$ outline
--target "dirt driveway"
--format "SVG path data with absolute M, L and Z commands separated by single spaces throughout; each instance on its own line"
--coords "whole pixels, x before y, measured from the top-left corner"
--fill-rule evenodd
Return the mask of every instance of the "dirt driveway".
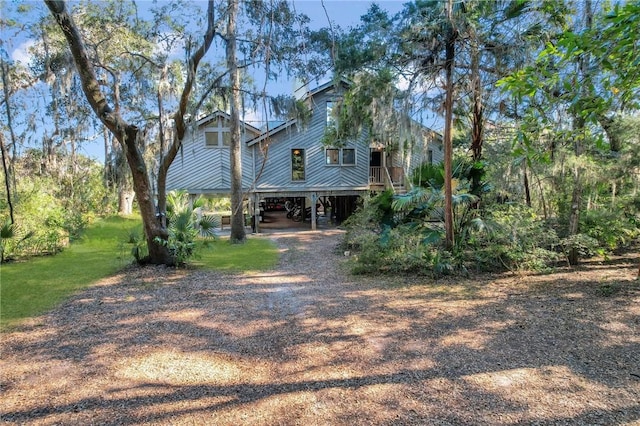
M 271 234 L 283 251 L 278 269 L 258 274 L 231 274 L 151 268 L 137 270 L 102 281 L 52 312 L 27 323 L 21 329 L 2 335 L 0 418 L 6 424 L 52 425 L 56 424 L 271 425 L 484 425 L 575 424 L 598 425 L 640 424 L 640 288 L 631 259 L 614 259 L 608 265 L 593 263 L 576 270 L 536 276 L 501 275 L 470 281 L 348 276 L 341 265 L 345 258 L 335 250 L 341 231 Z

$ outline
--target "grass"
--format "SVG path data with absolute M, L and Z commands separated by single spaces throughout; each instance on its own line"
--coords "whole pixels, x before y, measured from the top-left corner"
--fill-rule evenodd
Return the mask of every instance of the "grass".
M 266 239 L 256 238 L 250 238 L 243 244 L 231 244 L 227 237 L 214 240 L 204 241 L 200 243 L 197 253 L 197 258 L 191 261 L 190 264 L 202 268 L 229 271 L 236 271 L 253 272 L 273 268 L 277 263 L 279 256 L 278 252 L 274 244 L 270 241 Z
M 25 319 L 41 314 L 53 308 L 75 293 L 103 278 L 113 274 L 131 262 L 130 247 L 124 244 L 131 229 L 140 226 L 140 219 L 134 218 L 111 217 L 98 220 L 89 226 L 80 241 L 75 242 L 58 255 L 34 258 L 28 261 L 4 264 L 0 266 L 0 331 L 6 331 Z M 191 263 L 199 268 L 232 271 L 253 271 L 271 268 L 277 263 L 278 253 L 273 243 L 265 239 L 250 239 L 244 245 L 230 245 L 228 239 L 220 238 L 215 241 L 201 242 L 202 250 L 198 251 L 200 255 Z

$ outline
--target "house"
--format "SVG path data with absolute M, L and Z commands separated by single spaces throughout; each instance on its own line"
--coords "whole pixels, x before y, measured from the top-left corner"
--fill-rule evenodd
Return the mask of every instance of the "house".
M 326 127 L 332 124 L 331 109 L 348 82 L 342 81 L 337 84 L 330 82 L 308 92 L 303 99 L 311 111 L 310 121 L 303 123 L 294 118 L 272 128 L 260 130 L 245 123 L 242 128 L 242 156 L 243 188 L 252 216 L 260 216 L 260 206 L 271 201 L 292 200 L 302 205 L 303 213 L 306 205 L 310 207 L 311 228 L 315 230 L 317 209 L 319 205 L 340 223 L 354 211 L 358 197 L 387 188 L 402 191 L 408 183 L 407 178 L 411 169 L 425 161 L 436 163 L 442 160 L 443 154 L 440 135 L 422 126 L 418 143 L 389 150 L 389 144 L 369 140 L 367 133 L 363 131 L 359 138 L 339 147 L 326 147 L 321 142 Z M 226 195 L 230 194 L 229 115 L 219 111 L 198 121 L 194 131 L 184 140 L 182 152 L 170 167 L 167 179 L 167 189 L 183 189 L 191 194 Z M 259 229 L 259 220 L 255 230 Z

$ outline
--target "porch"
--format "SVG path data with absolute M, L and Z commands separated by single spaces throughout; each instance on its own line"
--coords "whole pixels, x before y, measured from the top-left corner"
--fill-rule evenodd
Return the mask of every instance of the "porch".
M 372 190 L 384 190 L 385 188 L 404 189 L 405 181 L 403 167 L 397 167 L 370 166 L 369 181 L 369 185 Z

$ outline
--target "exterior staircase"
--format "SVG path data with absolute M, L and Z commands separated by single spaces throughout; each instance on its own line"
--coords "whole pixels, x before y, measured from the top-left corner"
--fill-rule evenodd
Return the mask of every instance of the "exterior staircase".
M 406 190 L 404 171 L 401 167 L 392 167 L 370 166 L 370 174 L 369 185 L 371 190 L 376 191 L 382 191 L 388 188 L 392 188 L 395 194 L 399 194 L 406 193 L 407 189 Z

